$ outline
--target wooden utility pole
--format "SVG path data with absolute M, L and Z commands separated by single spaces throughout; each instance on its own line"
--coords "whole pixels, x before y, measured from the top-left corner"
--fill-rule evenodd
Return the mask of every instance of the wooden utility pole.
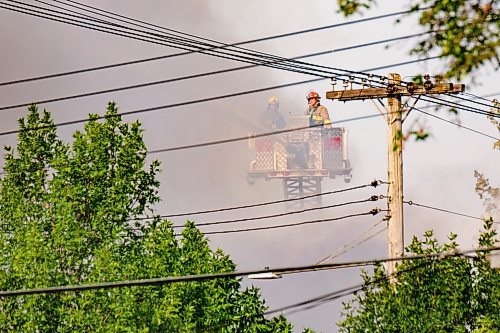
M 403 211 L 403 172 L 402 149 L 402 122 L 401 95 L 389 95 L 388 98 L 389 111 L 386 118 L 388 127 L 387 137 L 388 141 L 388 202 L 388 253 L 391 258 L 404 256 L 404 234 Z M 400 85 L 400 78 L 399 74 L 390 73 L 389 76 L 389 85 Z M 396 261 L 387 262 L 388 274 L 392 278 L 395 271 Z
M 386 217 L 388 228 L 388 252 L 390 258 L 402 257 L 404 252 L 403 194 L 403 172 L 402 149 L 403 138 L 402 125 L 403 120 L 402 115 L 404 111 L 401 106 L 401 96 L 414 96 L 430 94 L 456 93 L 463 92 L 466 86 L 462 84 L 440 83 L 435 84 L 430 81 L 428 76 L 426 76 L 426 82 L 422 85 L 410 83 L 401 86 L 400 74 L 390 73 L 388 84 L 382 88 L 368 87 L 363 86 L 363 89 L 351 89 L 347 89 L 348 82 L 344 80 L 344 90 L 330 91 L 326 93 L 326 98 L 334 100 L 344 101 L 387 98 L 389 108 L 386 119 L 388 127 L 387 135 L 388 145 L 387 149 L 388 153 L 388 213 Z M 396 261 L 388 262 L 388 274 L 391 278 L 391 281 L 395 281 L 394 274 L 396 270 Z

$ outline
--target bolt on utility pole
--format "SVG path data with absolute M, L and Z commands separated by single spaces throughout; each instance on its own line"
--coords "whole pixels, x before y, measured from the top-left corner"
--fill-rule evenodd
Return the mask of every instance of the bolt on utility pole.
M 417 96 L 430 94 L 459 93 L 465 90 L 465 84 L 437 83 L 432 83 L 427 75 L 426 82 L 422 85 L 411 83 L 401 85 L 400 75 L 396 73 L 389 73 L 389 80 L 387 84 L 382 83 L 382 87 L 372 87 L 370 82 L 368 87 L 364 78 L 362 89 L 352 89 L 352 78 L 349 78 L 351 89 L 347 90 L 348 81 L 344 79 L 343 90 L 334 90 L 326 93 L 326 99 L 345 101 L 376 99 L 387 98 L 389 109 L 386 117 L 388 129 L 387 134 L 388 145 L 387 149 L 388 155 L 388 213 L 386 217 L 388 229 L 388 253 L 390 258 L 402 257 L 404 253 L 403 195 L 403 170 L 402 149 L 403 137 L 402 126 L 403 120 L 402 116 L 405 111 L 401 109 L 401 96 Z M 397 279 L 393 276 L 396 270 L 396 262 L 391 260 L 388 264 L 388 275 L 393 283 Z M 333 90 L 335 89 L 336 79 L 332 79 Z

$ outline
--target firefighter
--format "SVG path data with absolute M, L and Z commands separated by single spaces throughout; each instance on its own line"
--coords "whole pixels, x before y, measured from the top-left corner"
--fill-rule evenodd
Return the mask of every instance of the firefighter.
M 262 119 L 262 123 L 266 130 L 270 130 L 283 129 L 285 126 L 285 120 L 283 116 L 279 110 L 279 101 L 277 97 L 273 96 L 268 99 L 267 108 L 263 115 Z
M 320 104 L 320 97 L 318 93 L 314 91 L 310 91 L 306 97 L 308 104 L 308 108 L 305 114 L 309 116 L 309 126 L 314 127 L 323 125 L 324 128 L 329 129 L 333 128 L 330 120 L 329 113 L 326 107 Z

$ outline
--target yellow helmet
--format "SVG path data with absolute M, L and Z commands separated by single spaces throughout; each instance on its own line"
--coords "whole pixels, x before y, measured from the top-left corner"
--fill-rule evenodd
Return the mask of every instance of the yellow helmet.
M 277 97 L 273 96 L 268 99 L 268 104 L 279 104 L 279 101 Z

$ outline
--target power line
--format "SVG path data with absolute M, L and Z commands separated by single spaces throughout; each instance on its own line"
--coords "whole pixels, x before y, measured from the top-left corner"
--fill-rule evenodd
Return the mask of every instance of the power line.
M 67 0 L 67 2 L 77 4 L 81 7 L 75 6 L 71 6 L 73 7 L 112 19 L 116 19 L 116 17 L 124 18 L 126 21 L 119 19 L 118 21 L 127 23 L 131 23 L 127 21 L 138 22 L 142 24 L 146 24 L 148 27 L 151 26 L 164 30 L 187 36 L 193 37 L 199 39 L 215 43 L 222 44 L 224 48 L 233 46 L 233 44 L 228 44 L 201 37 L 167 28 L 156 25 L 146 22 L 135 19 L 98 8 L 77 2 L 78 1 Z M 344 69 L 338 69 L 330 67 L 325 66 L 313 65 L 314 66 L 322 68 L 340 70 L 351 74 L 355 74 L 368 75 L 362 72 L 357 72 Z M 258 53 L 274 59 L 280 59 L 280 61 L 286 61 L 291 59 L 275 56 L 267 53 L 261 52 L 257 52 Z M 421 34 L 441 32 L 438 30 L 432 30 Z M 246 51 L 256 52 L 257 51 L 255 51 L 239 47 L 237 48 Z M 417 11 L 422 10 L 428 9 L 429 7 L 416 8 Z M 102 12 L 113 15 L 111 16 L 107 15 L 103 15 Z M 414 12 L 414 10 L 410 10 L 405 12 L 408 13 Z M 396 15 L 399 13 L 388 14 L 389 16 Z M 91 8 L 98 11 L 92 11 L 86 8 Z M 137 26 L 144 27 L 143 25 L 133 24 Z M 310 66 L 313 64 L 303 63 L 301 63 Z M 53 0 L 59 3 L 63 3 L 61 1 Z M 386 77 L 379 76 L 380 78 L 385 79 Z M 154 31 L 158 31 L 159 30 L 151 29 Z M 406 13 L 402 12 L 398 14 Z M 295 61 L 294 63 L 299 63 Z
M 472 128 L 459 124 L 453 122 L 443 118 L 431 113 L 429 113 L 418 108 L 416 108 L 414 107 L 415 110 L 443 121 L 454 125 L 458 127 L 463 128 L 470 131 L 484 136 L 495 140 L 500 140 L 500 138 L 495 137 L 480 131 L 472 129 Z
M 373 278 L 366 282 L 365 281 L 361 283 L 325 294 L 303 301 L 275 309 L 267 311 L 263 314 L 268 315 L 289 310 L 293 310 L 285 314 L 287 315 L 308 310 L 332 301 L 355 293 L 361 291 L 366 287 L 380 282 L 387 281 L 404 273 L 407 273 L 423 267 L 427 266 L 430 262 L 424 261 L 413 266 L 398 270 L 393 273 L 377 278 Z M 440 257 L 439 253 L 432 254 L 429 258 L 426 254 L 418 256 L 422 258 L 417 258 L 417 256 L 405 257 L 410 260 L 415 259 L 436 259 L 440 260 L 452 257 L 463 257 L 471 259 L 475 259 L 475 257 L 470 257 L 469 254 L 472 253 L 495 251 L 499 249 L 500 247 L 491 247 L 487 248 L 484 248 L 479 251 L 477 250 L 470 250 L 461 252 L 457 251 L 453 251 L 450 253 L 442 252 Z
M 403 11 L 390 13 L 377 16 L 359 19 L 351 21 L 334 24 L 321 27 L 308 29 L 284 34 L 277 36 L 283 37 L 287 37 L 322 30 L 344 26 L 354 24 L 371 21 L 394 16 L 411 13 L 414 11 L 412 10 Z M 170 31 L 173 31 L 193 37 L 201 39 L 212 42 L 218 42 L 213 40 L 192 35 L 169 29 L 143 21 L 135 19 L 122 15 L 121 15 L 95 7 L 85 4 L 70 0 L 66 2 L 71 2 L 79 5 L 83 7 L 91 8 L 105 13 L 113 15 L 133 21 L 159 28 Z M 222 44 L 228 46 L 236 46 L 250 43 L 266 41 L 271 40 L 277 38 L 274 36 L 270 36 L 272 37 L 267 37 L 255 39 L 249 41 L 236 43 L 232 44 Z M 417 10 L 424 10 L 430 7 L 424 7 Z M 60 3 L 60 1 L 56 1 Z
M 472 99 L 479 99 L 490 102 L 490 103 L 493 101 L 484 97 L 489 97 L 496 96 L 500 95 L 500 92 L 492 93 L 486 95 L 480 96 L 478 96 L 474 94 L 466 92 L 465 92 L 462 94 L 468 95 L 472 97 L 474 98 Z
M 278 57 L 260 52 L 250 51 L 253 52 L 249 55 L 256 57 L 257 52 L 261 58 L 263 55 L 267 58 L 265 61 L 271 60 L 271 62 L 276 62 L 276 60 L 284 61 L 288 63 L 287 66 L 292 66 L 291 63 L 296 68 L 306 69 L 303 65 L 329 69 L 330 70 L 337 70 L 343 72 L 349 73 L 352 80 L 353 74 L 360 74 L 366 76 L 366 73 L 352 71 L 344 69 L 337 69 L 330 67 L 315 65 L 294 61 L 293 62 L 288 59 L 282 57 Z M 290 69 L 290 67 L 286 68 L 282 66 L 278 67 L 273 65 L 272 67 L 269 62 L 262 65 L 281 69 L 295 71 L 300 73 L 313 75 L 320 76 L 317 72 L 313 74 L 295 70 Z M 212 46 L 208 49 L 198 49 L 197 52 L 204 53 L 211 55 L 215 55 L 207 53 L 207 51 L 217 49 L 224 48 L 228 46 L 223 47 L 217 46 Z M 240 58 L 229 58 L 235 60 L 248 62 L 252 63 L 258 59 L 246 57 L 244 61 L 240 54 Z M 342 73 L 340 74 L 338 73 L 328 72 L 329 76 L 331 74 L 343 76 L 347 75 Z M 381 76 L 377 76 L 383 80 L 385 77 Z M 22 12 L 28 14 L 33 14 L 30 12 Z M 52 19 L 52 17 L 43 17 L 45 18 Z M 172 31 L 171 29 L 162 28 L 167 30 Z M 125 29 L 127 29 L 127 27 L 120 26 Z M 159 36 L 164 38 L 165 40 L 166 36 Z M 90 28 L 92 27 L 83 26 L 86 28 Z M 221 57 L 230 59 L 226 56 Z M 303 67 L 301 67 L 295 64 L 299 64 Z M 131 29 L 136 31 L 138 29 Z M 117 34 L 122 36 L 124 34 Z M 63 23 L 69 23 L 64 21 Z M 118 26 L 115 23 L 114 26 Z M 156 33 L 154 36 L 158 36 Z M 177 48 L 183 48 L 182 46 Z M 323 73 L 327 73 L 324 70 Z M 374 75 L 370 75 L 371 78 Z M 137 37 L 133 39 L 138 39 Z M 168 46 L 173 46 L 169 44 Z M 181 45 L 186 45 L 185 43 Z M 195 47 L 191 45 L 190 47 Z M 103 31 L 98 29 L 96 30 Z M 249 54 L 248 52 L 245 54 Z M 173 47 L 179 46 L 178 45 Z
M 301 71 L 300 69 L 308 69 L 302 65 L 315 66 L 307 63 L 302 63 L 295 61 L 291 62 L 285 58 L 281 58 L 263 53 L 254 51 L 247 52 L 237 51 L 240 52 L 236 55 L 227 52 L 227 48 L 227 47 L 214 46 L 203 43 L 203 47 L 208 46 L 208 48 L 203 48 L 197 45 L 193 45 L 191 41 L 185 39 L 180 42 L 178 38 L 167 37 L 164 35 L 153 34 L 128 27 L 118 25 L 103 21 L 103 23 L 124 29 L 128 29 L 132 31 L 137 31 L 148 36 L 129 32 L 126 34 L 121 30 L 107 27 L 104 31 L 102 26 L 96 26 L 94 21 L 90 26 L 73 22 L 76 20 L 67 21 L 66 17 L 55 15 L 51 12 L 61 13 L 56 11 L 51 10 L 50 15 L 36 10 L 30 9 L 27 11 L 0 6 L 2 8 L 11 10 L 26 14 L 77 26 L 102 32 L 105 32 L 120 36 L 186 50 L 193 51 L 222 58 L 246 62 L 251 63 L 267 62 L 271 61 L 271 63 L 262 63 L 263 66 L 282 69 L 296 72 L 306 74 L 319 76 L 320 74 Z M 271 64 L 277 60 L 286 61 L 288 68 L 281 66 Z M 25 6 L 48 10 L 41 7 L 30 5 Z M 25 8 L 10 4 L 6 4 L 15 8 Z M 67 14 L 63 14 L 71 17 L 76 15 Z M 20 3 L 13 0 L 8 0 L 11 2 Z M 262 60 L 263 55 L 268 59 Z M 237 52 L 234 50 L 229 50 L 229 52 Z M 345 75 L 341 73 L 337 75 Z M 341 71 L 346 70 L 337 69 Z M 220 51 L 223 49 L 226 51 Z M 298 69 L 292 69 L 293 67 Z M 354 73 L 352 71 L 347 72 Z
M 176 151 L 215 145 L 247 140 L 248 136 L 239 137 L 221 140 L 213 141 L 189 145 L 166 148 L 148 151 L 148 154 L 152 154 Z M 264 133 L 256 134 L 251 137 L 255 138 L 262 137 L 310 128 L 310 126 L 301 127 Z M 40 130 L 46 128 L 58 127 L 71 124 L 75 124 L 87 121 L 91 119 L 86 119 L 82 120 L 70 121 L 67 122 L 55 124 L 51 126 L 43 126 L 26 130 Z M 155 109 L 182 106 L 178 103 L 167 106 L 133 111 L 125 112 L 115 115 L 119 116 L 146 111 L 157 110 Z M 332 124 L 338 124 L 351 121 L 354 121 L 371 118 L 378 117 L 381 115 L 370 115 L 366 116 L 356 117 L 332 122 Z M 428 113 L 417 108 L 414 109 L 418 111 L 455 125 L 454 123 L 432 114 Z M 498 140 L 497 138 L 488 135 L 464 126 L 461 127 L 485 136 Z M 0 136 L 22 132 L 19 130 L 14 130 L 16 131 L 0 132 Z M 207 101 L 207 99 L 203 100 L 199 100 L 185 103 L 185 105 L 203 101 Z M 95 119 L 102 119 L 109 118 L 109 116 L 100 116 Z M 1 174 L 6 174 L 3 171 Z M 229 97 L 227 94 L 225 97 Z
M 171 54 L 129 61 L 93 67 L 63 72 L 48 74 L 41 76 L 27 78 L 8 81 L 0 82 L 0 86 L 4 86 L 17 84 L 41 80 L 54 78 L 102 70 L 119 67 L 160 60 L 182 56 L 197 53 L 194 51 Z M 242 45 L 270 40 L 286 37 L 327 29 L 373 20 L 405 13 L 407 12 L 398 12 L 389 14 L 335 24 L 309 29 L 255 39 L 243 41 L 231 44 L 228 46 L 233 46 Z M 345 51 L 360 48 L 417 37 L 423 35 L 430 33 L 431 32 L 425 32 L 396 37 L 339 48 L 335 49 L 292 58 L 290 59 L 299 59 Z
M 60 286 L 43 288 L 38 288 L 19 290 L 8 290 L 0 291 L 0 297 L 9 297 L 25 295 L 48 294 L 54 294 L 68 292 L 78 292 L 91 290 L 120 288 L 138 286 L 158 286 L 175 283 L 188 282 L 197 282 L 217 279 L 221 279 L 242 277 L 254 274 L 266 273 L 270 271 L 282 274 L 289 274 L 309 272 L 328 269 L 339 269 L 343 268 L 365 266 L 394 261 L 402 261 L 432 258 L 441 259 L 451 257 L 455 257 L 473 253 L 489 252 L 499 250 L 500 246 L 494 247 L 481 248 L 465 251 L 451 251 L 436 253 L 408 256 L 396 258 L 382 258 L 369 260 L 331 263 L 316 265 L 312 265 L 285 267 L 278 267 L 270 269 L 261 269 L 257 270 L 223 273 L 182 276 L 158 278 L 109 282 L 90 284 Z
M 404 201 L 402 202 L 411 206 L 416 206 L 430 209 L 455 215 L 466 217 L 473 219 L 484 221 L 486 219 L 478 217 L 465 214 L 452 211 L 440 208 L 438 208 L 422 204 L 416 203 L 412 201 Z M 498 224 L 500 224 L 500 222 L 497 222 L 493 221 L 493 223 Z
M 239 67 L 237 68 L 213 72 L 197 74 L 198 75 L 193 75 L 182 78 L 177 78 L 147 83 L 124 87 L 109 89 L 102 91 L 91 92 L 87 93 L 74 95 L 50 99 L 45 100 L 32 103 L 25 103 L 1 107 L 0 106 L 0 111 L 20 107 L 27 106 L 33 104 L 39 104 L 60 101 L 78 98 L 91 96 L 100 94 L 120 91 L 124 90 L 144 87 L 156 84 L 158 84 L 177 81 L 181 80 L 222 73 L 242 69 L 249 68 L 262 65 L 266 65 L 286 61 L 290 61 L 290 59 L 282 58 L 275 58 L 279 60 L 273 60 L 272 62 L 255 64 L 250 66 Z M 421 34 L 415 34 L 414 37 Z M 332 67 L 324 67 L 329 69 Z M 406 38 L 408 37 L 404 36 Z
M 254 64 L 252 65 L 240 66 L 221 70 L 206 72 L 173 78 L 142 83 L 138 84 L 119 87 L 77 94 L 66 96 L 58 97 L 36 101 L 4 106 L 0 106 L 0 111 L 29 106 L 33 104 L 44 104 L 69 100 L 117 92 L 128 90 L 141 88 L 163 84 L 182 81 L 192 79 L 227 73 L 254 68 L 261 66 L 263 64 Z M 300 59 L 337 52 L 340 49 L 325 51 L 294 57 L 289 59 Z M 368 44 L 380 43 L 383 41 L 379 41 Z M 352 48 L 344 48 L 343 50 Z M 361 45 L 367 45 L 366 43 Z
M 252 221 L 273 218 L 299 214 L 312 211 L 341 207 L 353 204 L 364 203 L 369 202 L 373 202 L 385 197 L 383 195 L 379 196 L 374 195 L 367 199 L 347 202 L 336 204 L 324 206 L 315 207 L 281 213 L 262 216 L 258 216 L 246 218 L 218 221 L 195 223 L 195 227 L 208 226 L 236 223 Z M 184 228 L 184 225 L 177 225 L 172 228 Z
M 99 120 L 108 118 L 149 112 L 195 104 L 241 96 L 256 93 L 277 89 L 285 88 L 298 85 L 308 84 L 324 80 L 324 78 L 317 78 L 308 80 L 300 81 L 257 89 L 243 91 L 224 95 L 214 96 L 206 98 L 171 104 L 123 112 L 113 116 L 101 116 L 91 119 Z M 90 121 L 90 118 L 87 118 L 70 121 L 62 122 L 49 126 L 45 126 L 29 129 L 30 131 L 62 126 L 73 125 Z M 427 58 L 425 59 L 419 59 L 381 66 L 364 70 L 367 71 L 378 70 L 410 64 L 433 59 L 434 58 Z M 0 136 L 10 135 L 20 133 L 22 130 L 12 130 L 10 131 L 0 132 Z
M 74 123 L 76 122 L 72 122 L 70 123 Z M 363 72 L 362 74 L 364 74 Z M 11 131 L 10 133 L 12 133 Z M 352 72 L 352 71 L 351 70 L 351 72 Z
M 500 117 L 500 115 L 493 112 L 473 107 L 469 106 L 462 106 L 460 103 L 441 99 L 437 97 L 430 95 L 427 97 L 422 97 L 422 100 L 425 101 L 430 102 L 435 104 L 452 108 L 464 110 L 470 112 L 477 113 L 483 115 L 495 117 Z M 469 101 L 471 100 L 463 99 Z
M 147 151 L 148 155 L 159 153 L 169 152 L 203 147 L 235 142 L 246 140 L 250 139 L 247 135 L 243 137 L 239 137 L 221 140 L 205 142 L 191 145 L 173 147 Z M 269 136 L 284 133 L 296 131 L 310 128 L 319 127 L 322 125 L 313 125 L 311 126 L 297 127 L 276 131 L 257 134 L 252 135 L 252 138 L 256 138 Z M 350 118 L 346 119 L 332 122 L 332 124 L 338 124 L 348 122 L 378 117 L 381 115 L 369 115 L 365 116 Z M 27 129 L 28 131 L 33 130 L 40 130 L 44 128 L 49 128 L 58 127 L 62 123 L 54 125 L 37 127 L 33 129 Z M 78 123 L 82 121 L 65 122 L 64 125 L 71 123 Z M 12 130 L 11 132 L 0 133 L 0 136 L 8 134 L 12 134 Z M 101 117 L 96 117 L 96 121 L 98 119 L 111 118 L 103 116 Z M 6 172 L 0 172 L 0 176 L 8 173 Z M 17 130 L 16 133 L 22 132 L 21 130 Z M 115 116 L 120 116 L 125 113 L 120 114 Z
M 222 208 L 190 212 L 180 213 L 165 215 L 158 216 L 158 218 L 171 218 L 184 216 L 197 215 L 220 212 L 250 208 L 260 207 L 268 205 L 304 200 L 315 197 L 341 193 L 354 190 L 365 188 L 371 186 L 376 187 L 382 184 L 386 184 L 388 183 L 380 180 L 373 180 L 370 184 L 366 184 L 338 190 L 308 195 L 298 198 L 293 198 L 271 201 L 258 203 L 254 204 L 237 206 Z M 141 218 L 136 218 L 131 220 L 143 220 L 157 218 L 155 217 L 145 217 Z
M 465 98 L 458 95 L 455 95 L 447 94 L 455 98 L 480 105 L 486 106 L 492 109 L 495 109 L 500 110 L 500 106 L 497 106 L 493 104 L 493 101 L 490 101 L 490 104 L 482 103 L 483 102 L 473 101 L 475 100 Z
M 148 151 L 149 154 L 158 153 L 170 152 L 174 151 L 190 149 L 223 144 L 239 141 L 247 140 L 248 136 L 241 137 L 219 140 L 206 142 L 187 145 L 168 148 L 159 149 Z M 266 133 L 256 134 L 251 137 L 256 138 L 272 135 L 285 133 L 288 132 L 309 128 L 312 126 L 305 126 L 292 129 L 288 129 Z M 333 121 L 332 124 L 337 124 L 346 122 L 372 118 L 382 116 L 379 114 L 358 117 L 337 121 Z M 494 137 L 484 133 L 465 126 L 459 125 L 466 129 L 481 135 L 491 138 L 495 140 L 499 140 L 499 138 Z M 445 119 L 432 114 L 428 113 L 417 108 L 413 108 L 418 111 L 437 118 L 444 121 L 454 124 L 453 122 L 448 121 Z
M 248 54 L 252 56 L 256 56 L 257 53 L 261 57 L 264 55 L 268 59 L 272 59 L 272 62 L 276 62 L 276 60 L 288 62 L 288 66 L 292 66 L 290 64 L 290 60 L 282 57 L 278 57 L 261 52 L 250 51 L 252 52 L 250 53 L 246 52 L 245 54 Z M 229 46 L 226 44 L 222 44 L 224 43 L 216 42 L 225 46 L 222 47 L 218 46 L 213 46 L 209 45 L 210 49 L 200 49 L 196 52 L 206 53 L 205 51 L 209 50 L 226 48 Z M 358 74 L 365 75 L 366 77 L 367 74 L 362 72 L 358 72 L 342 69 L 336 69 L 334 70 L 338 70 L 351 74 Z M 304 64 L 308 66 L 313 66 L 330 69 L 333 69 L 335 68 L 323 66 L 313 65 L 307 63 L 303 63 L 295 61 L 294 60 L 293 64 L 297 64 L 299 63 Z M 174 30 L 161 27 L 162 29 L 170 31 L 173 31 L 179 34 L 179 33 L 184 35 L 193 36 L 193 35 L 188 34 L 180 32 Z M 264 66 L 272 67 L 287 70 L 291 70 L 290 68 L 279 67 L 273 66 L 269 66 L 270 64 L 265 62 Z M 257 59 L 245 58 L 247 62 L 251 62 L 256 60 Z M 128 28 L 126 27 L 120 26 L 116 24 L 112 24 L 114 26 L 118 26 L 122 28 L 126 29 Z M 382 76 L 378 76 L 381 78 L 383 84 L 385 82 L 383 82 L 386 78 Z M 314 74 L 299 71 L 295 70 L 292 70 L 298 72 L 306 74 Z M 240 54 L 240 58 L 238 59 L 231 58 L 231 59 L 236 60 L 243 61 Z M 149 32 L 144 32 L 136 29 L 132 29 L 132 30 L 137 31 L 144 33 L 148 33 Z M 194 36 L 198 39 L 209 40 L 200 37 Z M 165 39 L 166 37 L 162 35 L 161 35 L 159 36 Z M 106 17 L 110 17 L 102 14 L 98 14 Z M 344 77 L 347 74 L 339 74 Z M 238 47 L 239 49 L 246 50 L 248 49 L 246 49 Z M 127 19 L 135 21 L 134 20 L 134 19 L 127 18 Z M 103 21 L 102 22 L 110 24 L 112 23 L 110 23 Z M 188 40 L 188 42 L 193 42 L 192 40 Z M 294 67 L 299 68 L 299 67 L 295 65 L 294 66 Z M 335 74 L 330 72 L 327 74 Z M 205 42 L 204 46 L 208 45 Z M 300 68 L 305 69 L 305 67 L 300 67 Z M 318 75 L 320 74 L 315 73 L 314 75 Z M 11 0 L 11 2 L 17 2 L 12 0 Z M 116 16 L 116 14 L 110 13 L 112 14 Z M 117 21 L 122 21 L 123 23 L 123 20 L 119 20 Z M 154 36 L 158 36 L 156 33 Z M 374 75 L 370 75 L 371 78 Z M 65 23 L 69 23 L 67 22 L 62 22 Z M 215 55 L 213 54 L 208 54 L 211 55 Z M 352 79 L 352 76 L 349 78 Z M 76 3 L 78 2 L 74 2 L 72 3 Z M 92 7 L 90 8 L 94 8 L 96 7 Z M 185 45 L 187 44 L 183 44 L 181 45 Z M 180 45 L 175 44 L 178 46 Z M 192 44 L 191 47 L 193 47 Z M 42 7 L 37 7 L 40 8 Z M 73 16 L 75 15 L 70 15 Z M 46 18 L 48 17 L 43 17 Z M 85 27 L 88 28 L 90 27 Z M 173 45 L 168 45 L 171 46 Z M 181 48 L 183 47 L 178 47 Z M 228 57 L 223 57 L 226 58 Z
M 369 212 L 354 214 L 347 215 L 333 218 L 313 220 L 304 221 L 293 223 L 284 224 L 268 226 L 260 227 L 249 228 L 235 229 L 215 231 L 209 231 L 202 234 L 207 235 L 222 234 L 237 233 L 268 230 L 286 228 L 299 226 L 304 225 L 316 224 L 328 222 L 336 221 L 353 217 L 357 217 L 371 215 L 375 215 L 382 211 L 386 211 L 388 210 L 383 210 L 376 208 L 369 211 Z M 181 236 L 181 234 L 176 234 L 176 236 Z
M 492 93 L 487 94 L 482 96 L 478 96 L 470 93 L 464 92 L 462 94 L 471 96 L 473 98 L 469 99 L 464 99 L 462 100 L 472 102 L 476 99 L 481 99 L 492 102 L 491 101 L 491 100 L 486 99 L 485 97 L 488 97 L 500 95 L 500 92 Z M 424 109 L 429 108 L 436 107 L 435 105 L 427 105 L 420 108 Z M 456 102 L 459 103 L 464 103 L 462 102 Z
M 156 25 L 128 17 L 87 5 L 74 1 L 69 0 L 69 2 L 80 5 L 84 9 L 77 7 L 76 8 L 105 17 L 129 24 L 131 23 L 127 21 L 137 22 L 147 25 L 147 27 L 145 27 L 157 32 L 159 30 L 150 28 L 151 26 L 157 28 L 178 34 L 191 37 L 205 41 L 213 43 L 221 44 L 223 49 L 224 48 L 232 47 L 232 45 L 209 39 L 167 28 Z M 289 59 L 277 56 L 262 52 L 255 51 L 240 47 L 235 48 L 246 51 L 250 51 L 254 54 L 257 53 L 263 56 L 269 57 L 274 60 L 278 59 L 287 61 Z M 335 69 L 338 70 L 348 72 L 354 75 L 356 72 L 343 69 Z M 334 69 L 335 68 L 315 65 L 313 66 L 330 69 Z M 138 26 L 144 28 L 143 25 L 132 23 L 133 25 Z M 98 11 L 93 11 L 85 8 L 91 8 Z M 102 14 L 102 12 L 107 14 L 111 14 L 112 16 Z M 124 18 L 125 20 L 115 18 L 117 17 Z M 301 63 L 306 65 L 311 66 L 311 64 Z M 396 15 L 398 14 L 389 14 L 389 16 Z M 410 11 L 406 11 L 406 13 L 412 12 L 411 9 Z M 418 9 L 419 10 L 423 10 L 426 8 Z M 61 3 L 60 1 L 54 0 L 57 2 Z M 292 63 L 300 63 L 295 61 Z M 361 74 L 365 73 L 358 73 Z
M 248 140 L 249 136 L 244 136 L 242 137 L 238 137 L 226 139 L 181 146 L 172 147 L 153 150 L 148 151 L 148 154 L 153 154 L 177 151 L 210 146 Z M 257 134 L 252 135 L 252 138 L 258 138 L 295 131 L 309 128 L 317 126 L 304 126 L 276 131 Z M 26 130 L 40 130 L 46 128 L 58 127 L 71 124 L 75 124 L 88 121 L 90 119 L 86 119 L 82 120 L 70 121 L 67 122 L 55 124 L 51 126 L 43 126 Z M 125 112 L 115 115 L 120 116 L 136 113 L 155 110 L 165 108 L 180 106 L 181 102 L 167 106 Z M 353 121 L 362 120 L 381 116 L 379 114 L 370 115 L 351 118 L 338 121 L 333 121 L 332 124 L 338 124 Z M 432 114 L 428 113 L 417 108 L 415 110 L 453 124 L 457 125 L 452 122 Z M 499 139 L 464 126 L 461 127 L 496 140 Z M 12 131 L 0 133 L 0 136 L 22 132 L 19 130 L 15 131 Z M 189 102 L 183 105 L 200 102 L 203 101 L 207 101 L 208 99 L 200 100 Z M 98 116 L 95 120 L 109 118 L 109 116 Z
M 47 14 L 33 9 L 25 10 L 14 9 L 9 7 L 0 6 L 2 8 L 25 14 L 39 17 L 59 22 L 73 25 L 102 32 L 110 33 L 116 35 L 166 46 L 202 53 L 222 58 L 240 61 L 244 61 L 250 63 L 254 63 L 259 60 L 255 58 L 244 57 L 240 54 L 237 58 L 233 55 L 226 52 L 218 51 L 212 51 L 216 49 L 222 49 L 219 47 L 215 47 L 204 49 L 194 45 L 186 44 L 186 42 L 180 42 L 164 36 L 153 35 L 153 37 L 149 36 L 145 36 L 140 34 L 120 31 L 114 28 L 105 28 L 109 30 L 103 29 L 104 27 L 94 25 L 88 26 L 89 23 L 84 22 L 84 24 L 76 23 L 74 21 L 67 21 L 67 18 L 52 14 Z M 20 8 L 19 6 L 8 4 L 7 5 L 16 8 Z M 122 27 L 120 28 L 129 29 L 137 31 L 137 29 Z M 282 68 L 279 66 L 269 66 L 267 67 Z M 251 56 L 255 57 L 255 54 L 248 54 Z M 30 6 L 32 7 L 41 8 L 37 6 Z M 11 0 L 9 1 L 18 3 L 18 2 Z M 164 40 L 169 39 L 168 43 Z M 113 26 L 117 26 L 116 24 L 112 24 Z M 148 32 L 140 32 L 144 34 Z M 300 72 L 302 73 L 307 74 L 306 72 Z M 297 73 L 301 71 L 296 70 Z M 106 22 L 107 25 L 111 24 Z
M 346 252 L 349 248 L 349 247 L 353 248 L 365 242 L 379 234 L 387 229 L 387 227 L 386 227 L 375 234 L 369 237 L 364 239 L 353 245 L 352 244 L 363 237 L 364 236 L 374 229 L 384 221 L 384 219 L 383 219 L 378 222 L 374 224 L 369 228 L 359 235 L 329 255 L 317 262 L 317 264 L 320 264 L 328 260 L 333 259 L 337 257 Z
M 148 151 L 148 154 L 152 154 L 170 152 L 204 147 L 223 144 L 246 140 L 250 139 L 247 135 L 243 137 L 238 137 L 226 139 L 193 144 L 153 150 Z M 307 126 L 291 128 L 287 129 L 264 133 L 255 134 L 250 138 L 258 138 L 263 137 L 295 131 L 315 127 L 320 127 L 324 125 L 320 124 L 319 125 Z M 374 115 L 370 115 L 351 118 L 346 119 L 338 121 L 331 122 L 332 125 L 348 122 L 378 117 L 380 117 L 379 113 Z
M 417 265 L 396 271 L 394 273 L 365 282 L 350 286 L 351 287 L 344 288 L 303 301 L 289 305 L 275 309 L 267 311 L 263 314 L 268 315 L 289 310 L 293 310 L 285 314 L 288 315 L 308 310 L 320 306 L 324 304 L 346 296 L 351 295 L 362 290 L 365 286 L 369 286 L 380 282 L 387 281 L 404 273 L 406 273 L 428 265 L 428 262 L 423 262 Z
M 72 123 L 74 123 L 73 121 Z M 363 74 L 364 74 L 364 73 L 363 72 Z

